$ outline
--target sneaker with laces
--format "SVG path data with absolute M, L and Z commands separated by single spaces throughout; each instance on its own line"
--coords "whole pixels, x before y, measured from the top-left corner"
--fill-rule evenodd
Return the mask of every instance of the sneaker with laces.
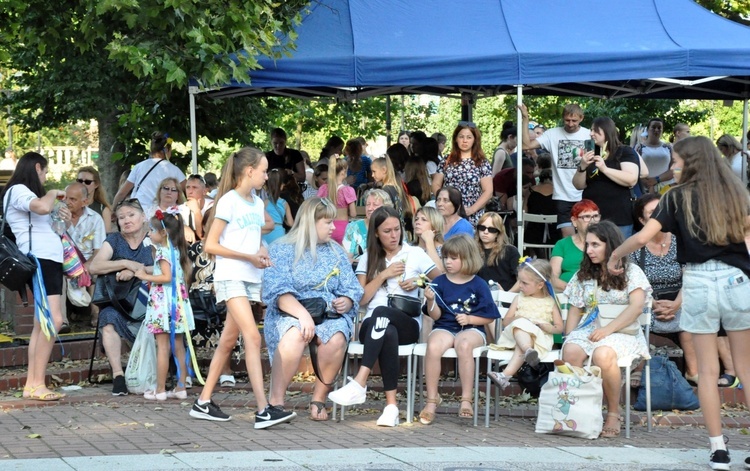
M 274 406 L 269 404 L 263 411 L 258 411 L 255 416 L 255 422 L 254 429 L 262 429 L 270 427 L 277 424 L 289 421 L 296 417 L 296 412 L 292 411 L 285 411 L 282 406 Z
M 730 470 L 730 458 L 728 450 L 716 450 L 710 454 L 709 465 L 713 470 Z
M 198 399 L 196 399 L 189 414 L 193 418 L 215 421 L 230 421 L 232 417 L 224 413 L 221 410 L 213 401 L 200 405 Z
M 113 378 L 113 383 L 112 396 L 124 396 L 128 395 L 128 391 L 125 379 L 123 375 L 120 375 Z
M 400 411 L 396 405 L 391 404 L 386 406 L 383 411 L 383 412 L 376 422 L 377 426 L 381 426 L 394 427 L 399 425 L 399 419 Z
M 365 403 L 367 388 L 362 386 L 352 378 L 348 376 L 348 381 L 345 386 L 329 393 L 328 398 L 335 403 L 342 406 L 350 406 Z

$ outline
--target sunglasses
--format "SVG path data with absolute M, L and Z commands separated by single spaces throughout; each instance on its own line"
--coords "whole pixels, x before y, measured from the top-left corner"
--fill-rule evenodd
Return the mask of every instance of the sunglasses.
M 204 177 L 198 174 L 193 174 L 188 177 L 188 179 L 195 179 L 199 180 L 205 184 L 205 180 Z
M 500 230 L 496 228 L 491 226 L 477 225 L 477 231 L 480 232 L 488 231 L 491 234 L 496 234 L 500 233 Z
M 131 198 L 120 201 L 115 208 L 115 210 L 117 210 L 122 207 L 125 206 L 129 206 L 134 207 L 141 210 L 142 212 L 142 207 L 138 199 L 136 198 Z
M 165 186 L 164 185 L 161 189 L 164 191 L 176 193 L 179 191 L 177 188 L 172 188 Z
M 458 124 L 458 126 L 471 128 L 476 128 L 476 124 L 474 122 L 468 121 L 459 121 Z
M 77 182 L 86 185 L 90 185 L 95 182 L 94 180 L 82 179 L 78 178 L 80 179 L 76 179 Z

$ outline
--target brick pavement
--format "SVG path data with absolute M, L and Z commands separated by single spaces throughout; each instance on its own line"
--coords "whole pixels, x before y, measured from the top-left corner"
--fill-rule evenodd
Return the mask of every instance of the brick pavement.
M 314 422 L 308 419 L 309 393 L 300 392 L 290 396 L 286 405 L 297 410 L 299 417 L 290 423 L 259 431 L 253 430 L 254 397 L 245 390 L 220 391 L 213 397 L 234 419 L 229 423 L 218 423 L 191 419 L 187 414 L 198 389 L 193 389 L 187 401 L 158 403 L 143 400 L 140 396 L 112 397 L 107 385 L 86 388 L 71 393 L 64 401 L 50 405 L 7 397 L 0 404 L 6 408 L 0 412 L 0 459 L 58 458 L 62 457 L 158 454 L 164 450 L 180 452 L 272 451 L 374 448 L 410 448 L 460 446 L 523 447 L 613 447 L 706 449 L 706 431 L 699 425 L 681 425 L 657 426 L 650 435 L 642 425 L 634 425 L 631 439 L 585 441 L 573 438 L 534 434 L 535 406 L 504 408 L 498 422 L 492 422 L 490 428 L 472 426 L 471 422 L 456 416 L 458 402 L 452 401 L 440 408 L 437 420 L 431 427 L 416 423 L 391 429 L 376 427 L 375 421 L 383 405 L 380 399 L 366 407 L 350 409 L 344 422 Z M 750 451 L 750 439 L 745 428 L 725 428 L 731 448 L 740 455 Z M 749 426 L 746 415 L 738 412 L 737 425 Z M 39 434 L 40 438 L 27 438 L 32 434 Z M 701 417 L 695 414 L 678 417 Z M 406 409 L 403 399 L 400 408 Z

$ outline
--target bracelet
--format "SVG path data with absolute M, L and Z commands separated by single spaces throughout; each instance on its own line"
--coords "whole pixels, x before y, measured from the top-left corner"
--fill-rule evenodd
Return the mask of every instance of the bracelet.
M 578 173 L 582 173 L 586 171 L 586 168 L 583 168 L 583 169 L 579 167 L 577 170 Z
M 661 181 L 660 176 L 656 176 L 655 179 L 656 183 L 660 183 Z

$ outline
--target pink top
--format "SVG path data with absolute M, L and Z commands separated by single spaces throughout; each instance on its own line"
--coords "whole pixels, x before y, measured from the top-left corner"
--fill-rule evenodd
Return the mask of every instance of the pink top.
M 337 208 L 347 208 L 349 204 L 356 201 L 356 195 L 355 190 L 351 187 L 343 184 L 338 187 L 337 192 Z M 317 196 L 322 197 L 328 197 L 328 188 L 327 184 L 323 184 L 318 191 Z

